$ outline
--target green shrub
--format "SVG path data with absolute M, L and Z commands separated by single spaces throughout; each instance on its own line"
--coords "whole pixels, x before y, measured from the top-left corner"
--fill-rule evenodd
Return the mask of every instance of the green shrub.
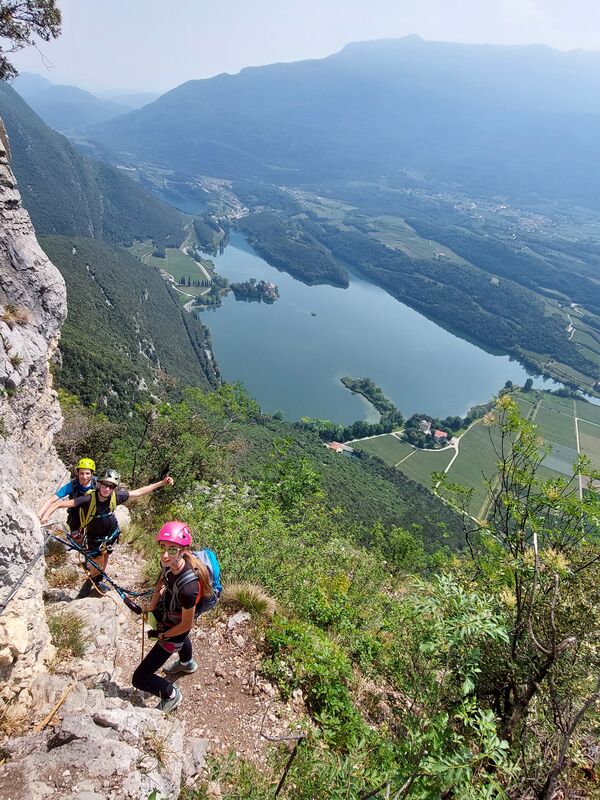
M 352 702 L 348 688 L 352 673 L 350 662 L 339 646 L 330 640 L 325 633 L 305 622 L 276 617 L 272 626 L 266 633 L 265 642 L 271 656 L 263 662 L 263 673 L 276 682 L 284 696 L 289 696 L 294 689 L 301 688 L 308 708 L 322 727 L 326 738 L 338 747 L 345 749 L 351 746 L 363 729 L 363 723 Z

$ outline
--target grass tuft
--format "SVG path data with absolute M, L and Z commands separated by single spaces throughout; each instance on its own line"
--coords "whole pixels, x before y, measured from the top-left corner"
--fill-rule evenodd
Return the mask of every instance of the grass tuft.
M 17 700 L 10 702 L 0 701 L 0 735 L 9 737 L 24 733 L 27 728 L 28 712 L 17 704 Z M 0 754 L 0 763 L 4 762 Z
M 46 572 L 46 582 L 49 587 L 54 588 L 73 588 L 77 586 L 81 579 L 81 571 L 74 566 L 68 564 L 63 566 L 49 569 Z
M 69 562 L 68 552 L 64 546 L 54 540 L 51 539 L 47 541 L 45 561 L 46 561 L 46 581 L 48 586 L 52 588 L 72 588 L 78 585 L 81 575 L 80 570 L 75 566 Z
M 60 543 L 52 539 L 48 539 L 46 546 L 46 553 L 45 558 L 47 567 L 52 568 L 58 568 L 66 565 L 68 561 L 68 557 L 66 547 Z
M 26 325 L 30 320 L 30 315 L 28 310 L 13 303 L 7 303 L 4 307 L 0 319 L 6 323 L 12 330 L 15 325 Z
M 60 611 L 51 615 L 48 620 L 48 624 L 53 644 L 57 650 L 56 662 L 60 663 L 71 658 L 81 658 L 86 652 L 91 637 L 85 632 L 85 624 L 82 618 L 75 613 L 68 611 Z
M 146 756 L 154 760 L 155 764 L 151 768 L 157 765 L 161 767 L 165 767 L 169 761 L 178 756 L 172 745 L 171 738 L 175 729 L 172 729 L 165 733 L 154 730 L 146 732 L 143 739 Z M 141 764 L 142 768 L 147 765 Z
M 226 607 L 237 610 L 242 609 L 258 616 L 272 617 L 277 609 L 277 605 L 275 599 L 268 595 L 264 589 L 258 585 L 247 582 L 241 582 L 226 585 L 221 596 L 221 603 Z

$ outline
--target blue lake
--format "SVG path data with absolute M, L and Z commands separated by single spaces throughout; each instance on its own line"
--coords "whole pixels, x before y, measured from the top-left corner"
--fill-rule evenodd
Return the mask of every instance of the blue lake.
M 407 417 L 418 410 L 435 416 L 464 415 L 471 405 L 488 401 L 508 380 L 522 385 L 528 376 L 523 366 L 505 356 L 493 355 L 450 333 L 398 301 L 378 287 L 352 275 L 349 289 L 326 286 L 310 287 L 266 264 L 238 233 L 233 235 L 223 254 L 213 258 L 218 272 L 232 281 L 245 281 L 252 277 L 276 282 L 281 297 L 273 304 L 237 301 L 230 292 L 220 308 L 200 312 L 200 319 L 211 331 L 215 356 L 226 381 L 241 381 L 266 412 L 282 411 L 287 419 L 295 420 L 303 416 L 325 418 L 346 424 L 357 419 L 378 420 L 378 416 L 367 402 L 347 390 L 340 382 L 341 376 L 370 377 Z M 543 379 L 533 379 L 536 386 L 544 385 Z

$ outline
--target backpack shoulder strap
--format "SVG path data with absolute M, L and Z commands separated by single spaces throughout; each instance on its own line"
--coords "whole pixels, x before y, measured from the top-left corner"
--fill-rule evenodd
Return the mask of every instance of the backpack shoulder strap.
M 189 584 L 197 580 L 199 584 L 198 594 L 196 600 L 196 605 L 201 595 L 201 589 L 199 576 L 192 570 L 189 570 L 175 580 L 173 588 L 173 594 L 174 600 L 178 606 L 180 605 L 179 600 L 179 594 L 182 589 Z

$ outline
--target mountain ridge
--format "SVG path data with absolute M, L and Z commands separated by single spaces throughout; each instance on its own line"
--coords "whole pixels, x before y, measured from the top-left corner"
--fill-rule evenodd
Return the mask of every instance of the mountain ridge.
M 146 161 L 183 172 L 231 178 L 253 178 L 294 185 L 395 176 L 400 169 L 415 168 L 444 183 L 456 183 L 485 194 L 525 195 L 530 192 L 600 205 L 600 173 L 596 164 L 600 155 L 600 55 L 565 54 L 549 49 L 433 43 L 410 39 L 355 43 L 326 58 L 246 68 L 237 74 L 185 82 L 145 107 L 91 129 L 89 137 L 116 151 L 129 163 Z M 586 129 L 581 128 L 580 114 L 586 114 Z

